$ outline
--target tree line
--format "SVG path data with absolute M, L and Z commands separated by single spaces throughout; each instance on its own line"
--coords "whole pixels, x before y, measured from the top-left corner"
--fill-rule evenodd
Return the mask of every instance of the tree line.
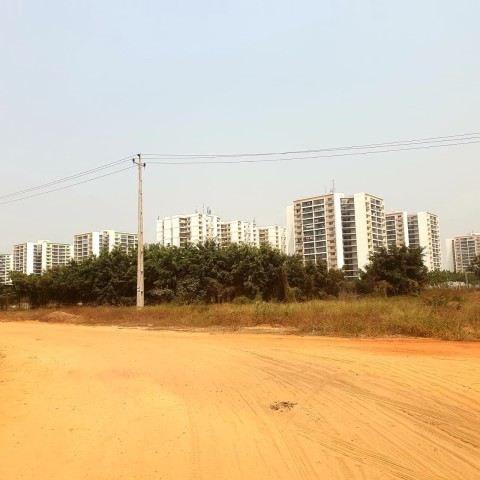
M 328 269 L 325 262 L 304 262 L 300 256 L 288 256 L 267 245 L 260 248 L 234 244 L 222 249 L 211 242 L 204 245 L 191 245 L 186 248 L 164 247 L 158 244 L 147 245 L 144 252 L 145 292 L 145 303 L 152 305 L 169 302 L 184 304 L 262 301 L 303 301 L 336 297 L 342 292 L 389 295 L 416 294 L 428 283 L 428 273 L 423 264 L 421 249 L 404 247 L 391 250 L 382 250 L 373 256 L 358 280 L 347 281 L 342 270 Z M 68 265 L 50 269 L 40 276 L 11 272 L 12 285 L 0 285 L 0 305 L 25 301 L 32 306 L 87 304 L 92 305 L 134 305 L 136 296 L 137 251 L 126 252 L 116 249 L 111 252 L 104 251 L 98 256 L 93 256 L 80 262 L 71 261 Z

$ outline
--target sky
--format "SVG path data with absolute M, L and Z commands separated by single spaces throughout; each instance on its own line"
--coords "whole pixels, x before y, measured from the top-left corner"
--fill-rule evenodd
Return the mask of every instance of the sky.
M 0 4 L 0 195 L 10 194 L 103 165 L 137 153 L 198 154 L 304 150 L 442 136 L 480 131 L 480 28 L 480 2 L 435 0 L 386 2 L 380 0 L 348 1 L 258 0 L 228 1 L 45 1 L 4 1 Z M 156 217 L 193 213 L 207 207 L 224 220 L 256 220 L 259 225 L 286 224 L 285 209 L 295 199 L 321 194 L 333 187 L 343 193 L 368 192 L 385 198 L 386 210 L 430 211 L 439 215 L 442 239 L 480 230 L 479 173 L 480 143 L 458 147 L 267 164 L 164 166 L 147 164 L 144 176 L 145 241 L 155 242 Z M 14 243 L 43 239 L 71 242 L 75 233 L 107 229 L 137 231 L 137 184 L 136 171 L 132 169 L 54 193 L 0 206 L 0 252 L 10 252 Z

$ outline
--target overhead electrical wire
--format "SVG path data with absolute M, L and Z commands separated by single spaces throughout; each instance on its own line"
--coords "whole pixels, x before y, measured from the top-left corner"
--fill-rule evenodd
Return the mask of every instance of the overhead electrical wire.
M 465 142 L 456 142 L 447 144 L 433 145 L 420 145 L 401 148 L 394 148 L 381 150 L 367 151 L 344 152 L 321 155 L 297 157 L 292 157 L 251 159 L 229 160 L 219 160 L 195 161 L 191 160 L 173 161 L 168 161 L 168 158 L 154 157 L 148 159 L 148 165 L 197 165 L 220 164 L 262 163 L 267 163 L 286 162 L 326 158 L 342 157 L 351 156 L 368 155 L 415 150 L 437 148 L 441 148 L 464 145 L 480 143 L 480 136 L 478 139 Z
M 141 156 L 151 165 L 171 165 L 175 166 L 186 165 L 235 164 L 288 162 L 314 159 L 368 155 L 426 149 L 450 147 L 480 143 L 480 131 L 460 134 L 371 144 L 304 150 L 272 152 L 244 153 L 232 154 L 164 154 L 146 153 Z M 134 167 L 135 165 L 57 188 L 25 196 L 25 194 L 94 174 L 100 171 L 111 168 L 132 160 L 137 155 L 130 155 L 121 159 L 98 166 L 85 171 L 12 193 L 0 195 L 0 200 L 11 199 L 0 203 L 2 205 L 16 202 L 66 189 L 119 173 Z M 319 153 L 319 155 L 309 155 L 313 153 Z
M 61 183 L 62 183 L 95 173 L 99 171 L 107 169 L 125 162 L 130 161 L 134 156 L 130 155 L 119 160 L 105 164 L 99 166 L 70 176 L 51 181 L 47 183 L 29 188 L 19 191 L 4 195 L 0 195 L 0 200 L 24 194 L 33 191 L 38 190 Z
M 11 200 L 4 202 L 0 202 L 0 205 L 3 205 L 17 202 L 31 198 L 40 196 L 48 194 L 54 192 L 70 188 L 79 185 L 87 183 L 98 179 L 106 177 L 128 170 L 132 168 L 136 168 L 136 165 L 130 165 L 130 166 L 122 169 L 111 172 L 98 176 L 78 182 L 68 185 L 60 187 L 43 192 Z
M 361 150 L 379 148 L 383 147 L 398 146 L 396 147 L 412 144 L 417 144 L 449 142 L 472 140 L 480 140 L 480 132 L 468 133 L 453 135 L 415 139 L 400 141 L 395 141 L 380 143 L 336 147 L 317 149 L 273 152 L 251 153 L 225 154 L 167 154 L 145 153 L 141 155 L 147 159 L 151 157 L 166 158 L 226 158 L 249 157 L 268 156 L 300 154 L 304 154 L 357 149 Z

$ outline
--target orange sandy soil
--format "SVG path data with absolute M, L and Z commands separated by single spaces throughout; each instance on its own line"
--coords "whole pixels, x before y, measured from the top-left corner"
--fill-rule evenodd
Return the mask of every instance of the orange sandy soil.
M 0 324 L 0 476 L 1 480 L 34 479 L 64 480 L 87 479 L 331 479 L 476 480 L 480 478 L 480 344 L 408 339 L 359 340 L 269 335 L 155 331 L 21 322 Z

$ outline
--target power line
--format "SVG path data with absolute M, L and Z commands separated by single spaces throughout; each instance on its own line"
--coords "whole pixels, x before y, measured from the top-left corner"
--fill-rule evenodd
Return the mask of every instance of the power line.
M 262 153 L 255 153 L 196 155 L 141 154 L 150 156 L 148 164 L 153 165 L 197 165 L 220 164 L 263 163 L 270 163 L 295 161 L 315 159 L 377 154 L 425 149 L 449 147 L 480 143 L 480 132 L 473 132 L 463 134 L 381 143 L 308 150 Z M 97 167 L 43 184 L 16 192 L 0 196 L 0 200 L 21 195 L 89 175 L 121 164 L 131 160 L 133 155 L 101 165 Z M 133 167 L 128 167 L 119 170 L 68 185 L 43 192 L 0 203 L 0 206 L 62 190 L 122 172 Z M 281 156 L 291 154 L 299 154 L 318 153 L 321 152 L 337 152 L 328 154 L 294 157 L 245 159 L 244 157 L 254 157 Z M 202 160 L 202 159 L 224 158 L 225 160 Z M 237 160 L 226 160 L 229 158 L 240 158 Z M 383 147 L 383 150 L 371 150 Z M 174 158 L 176 161 L 167 161 Z
M 13 203 L 32 198 L 45 195 L 54 192 L 70 188 L 79 185 L 87 183 L 95 180 L 113 175 L 136 167 L 136 165 L 131 165 L 131 166 L 105 174 L 92 178 L 61 187 L 43 192 L 12 200 L 7 201 L 5 202 L 1 202 L 0 205 L 3 205 Z
M 480 138 L 477 140 L 464 142 L 435 145 L 424 145 L 402 148 L 398 148 L 361 152 L 347 152 L 322 155 L 298 157 L 259 159 L 225 160 L 191 161 L 154 161 L 155 156 L 147 163 L 150 165 L 197 165 L 220 164 L 260 163 L 270 163 L 296 161 L 314 159 L 340 157 L 362 155 L 368 155 L 395 152 L 417 150 L 435 148 L 441 148 L 464 145 L 480 143 Z
M 19 191 L 8 194 L 2 195 L 0 196 L 0 200 L 24 194 L 33 191 L 38 190 L 61 183 L 85 176 L 118 165 L 127 161 L 131 161 L 133 156 L 128 156 L 116 161 L 105 164 L 99 166 L 86 171 L 71 175 L 67 177 L 62 178 L 40 185 Z
M 412 144 L 436 143 L 480 139 L 480 132 L 468 133 L 453 135 L 415 139 L 401 141 L 397 141 L 360 145 L 356 145 L 318 149 L 291 151 L 274 152 L 252 153 L 226 154 L 159 154 L 151 153 L 141 154 L 145 157 L 174 158 L 227 158 L 267 156 L 283 155 L 302 154 L 336 151 L 356 149 L 369 149 L 396 146 L 402 146 Z

